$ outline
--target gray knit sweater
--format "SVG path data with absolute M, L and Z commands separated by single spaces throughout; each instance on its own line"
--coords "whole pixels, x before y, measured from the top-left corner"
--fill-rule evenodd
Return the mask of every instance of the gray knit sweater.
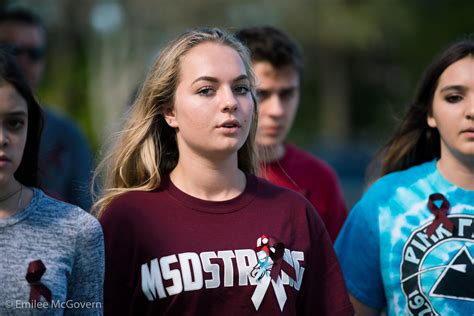
M 94 217 L 77 207 L 48 197 L 41 190 L 33 189 L 33 197 L 29 205 L 23 210 L 12 217 L 0 220 L 0 315 L 61 315 L 65 314 L 82 315 L 102 315 L 104 263 L 103 234 L 99 223 Z M 39 282 L 51 291 L 51 300 L 49 304 L 42 294 L 37 302 L 30 303 L 30 294 L 35 285 L 31 286 L 26 279 L 29 263 L 40 259 L 46 268 Z

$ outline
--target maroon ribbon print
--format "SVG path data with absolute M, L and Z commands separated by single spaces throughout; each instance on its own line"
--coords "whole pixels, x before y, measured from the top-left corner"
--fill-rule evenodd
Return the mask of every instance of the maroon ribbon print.
M 441 224 L 449 231 L 452 232 L 454 227 L 453 223 L 448 219 L 447 215 L 450 208 L 450 203 L 442 194 L 438 193 L 434 193 L 429 196 L 428 205 L 428 209 L 432 212 L 435 217 L 432 223 L 427 227 L 427 234 L 429 238 Z M 435 202 L 441 202 L 441 205 L 439 207 Z
M 37 260 L 29 263 L 26 278 L 31 288 L 29 301 L 33 304 L 36 302 L 40 301 L 41 296 L 45 298 L 47 302 L 51 303 L 52 297 L 51 291 L 41 282 L 41 278 L 47 269 L 41 260 Z
M 258 253 L 262 250 L 266 251 L 272 260 L 273 261 L 273 265 L 271 269 L 270 276 L 275 282 L 282 270 L 291 278 L 296 281 L 296 274 L 293 267 L 289 264 L 283 259 L 285 246 L 282 242 L 277 242 L 274 238 L 270 237 L 266 238 L 264 234 L 262 237 L 262 243 L 260 247 L 256 247 L 255 251 Z M 266 243 L 263 242 L 266 241 Z

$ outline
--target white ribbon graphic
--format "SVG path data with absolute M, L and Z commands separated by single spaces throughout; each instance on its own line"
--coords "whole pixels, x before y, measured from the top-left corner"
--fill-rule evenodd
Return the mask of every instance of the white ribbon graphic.
M 269 287 L 270 283 L 272 283 L 275 294 L 281 311 L 283 311 L 283 308 L 287 299 L 287 297 L 281 277 L 280 275 L 275 282 L 267 272 L 261 280 L 257 282 L 257 286 L 251 298 L 256 310 L 258 310 L 265 295 Z M 269 257 L 270 264 L 273 265 L 273 263 Z

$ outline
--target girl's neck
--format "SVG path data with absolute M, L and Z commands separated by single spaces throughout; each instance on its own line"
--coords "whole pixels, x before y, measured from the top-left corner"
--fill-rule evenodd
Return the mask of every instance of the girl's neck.
M 13 179 L 13 180 L 0 186 L 0 192 L 3 192 L 0 196 L 0 219 L 8 218 L 12 216 L 18 212 L 22 203 L 23 193 L 24 188 L 17 180 Z
M 437 163 L 437 167 L 439 171 L 448 181 L 461 188 L 467 190 L 474 191 L 474 159 L 471 159 L 471 161 L 462 161 L 454 157 L 449 155 L 450 156 L 441 157 Z
M 170 178 L 174 185 L 182 191 L 190 195 L 200 199 L 212 201 L 223 201 L 231 199 L 239 195 L 244 191 L 246 184 L 246 178 L 244 173 L 238 169 L 237 154 L 230 157 L 219 161 L 215 159 L 207 159 L 197 156 L 191 158 L 188 154 L 184 160 L 181 156 L 176 167 L 170 174 Z

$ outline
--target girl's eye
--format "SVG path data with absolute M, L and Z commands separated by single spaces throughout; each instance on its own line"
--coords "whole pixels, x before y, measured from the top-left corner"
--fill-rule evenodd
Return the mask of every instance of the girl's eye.
M 18 130 L 22 128 L 25 124 L 25 121 L 21 119 L 11 119 L 7 121 L 7 126 L 12 130 Z
M 209 96 L 213 94 L 214 90 L 210 87 L 205 87 L 198 90 L 198 95 L 205 96 Z
M 238 86 L 234 88 L 234 90 L 237 94 L 241 95 L 245 95 L 251 90 L 246 86 Z
M 445 97 L 445 100 L 450 103 L 457 103 L 463 100 L 463 97 L 459 95 L 449 95 Z

